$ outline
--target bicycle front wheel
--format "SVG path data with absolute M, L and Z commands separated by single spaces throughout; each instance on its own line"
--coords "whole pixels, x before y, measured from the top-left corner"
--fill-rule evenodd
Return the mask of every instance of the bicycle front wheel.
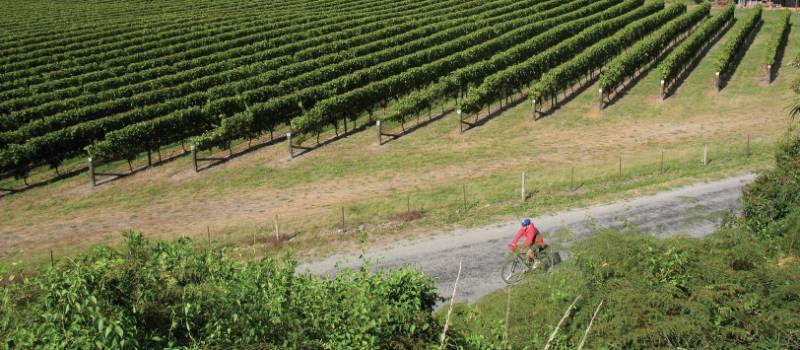
M 501 276 L 504 282 L 508 284 L 515 284 L 519 282 L 523 279 L 524 275 L 530 268 L 525 253 L 519 254 L 510 254 L 505 260 L 501 268 Z

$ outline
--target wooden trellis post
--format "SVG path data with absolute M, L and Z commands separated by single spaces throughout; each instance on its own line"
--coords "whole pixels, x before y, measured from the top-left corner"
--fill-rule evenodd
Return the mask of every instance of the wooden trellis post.
M 196 173 L 198 172 L 197 157 L 197 151 L 195 146 L 193 144 L 191 147 L 192 162 L 194 171 Z
M 92 157 L 89 157 L 88 160 L 90 178 L 90 182 L 92 186 L 92 187 L 96 187 L 96 178 L 94 162 Z
M 377 136 L 377 142 L 380 147 L 382 144 L 382 127 L 381 122 L 380 120 L 376 120 Z
M 292 134 L 291 132 L 286 134 L 287 138 L 288 147 L 289 151 L 289 159 L 293 159 L 294 158 L 293 149 L 292 138 Z
M 599 98 L 598 99 L 598 109 L 601 110 L 604 108 L 604 100 L 603 89 L 601 88 L 599 88 L 598 93 Z

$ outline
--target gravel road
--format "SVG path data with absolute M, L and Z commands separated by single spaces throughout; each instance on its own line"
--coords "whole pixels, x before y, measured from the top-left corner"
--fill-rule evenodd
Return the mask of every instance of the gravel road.
M 693 237 L 702 237 L 714 231 L 719 223 L 721 213 L 728 211 L 739 211 L 741 190 L 744 185 L 754 180 L 755 176 L 751 174 L 717 181 L 703 183 L 624 201 L 565 211 L 534 218 L 536 224 L 544 234 L 547 244 L 558 247 L 562 258 L 568 258 L 571 242 L 591 235 L 596 227 L 620 228 L 626 225 L 633 225 L 643 232 L 661 237 L 683 234 Z M 505 285 L 499 276 L 499 270 L 508 244 L 518 228 L 517 221 L 494 225 L 439 233 L 429 238 L 412 241 L 398 241 L 392 248 L 367 252 L 364 257 L 373 261 L 377 259 L 382 267 L 394 267 L 409 264 L 416 266 L 427 274 L 436 278 L 440 295 L 445 296 L 451 293 L 453 284 L 457 274 L 459 261 L 463 259 L 463 267 L 458 296 L 459 301 L 473 301 Z M 320 261 L 307 263 L 299 267 L 301 271 L 305 270 L 322 275 L 333 275 L 342 267 L 356 267 L 361 264 L 358 254 L 350 255 L 335 255 Z M 548 237 L 551 232 L 569 232 L 569 234 L 554 234 Z

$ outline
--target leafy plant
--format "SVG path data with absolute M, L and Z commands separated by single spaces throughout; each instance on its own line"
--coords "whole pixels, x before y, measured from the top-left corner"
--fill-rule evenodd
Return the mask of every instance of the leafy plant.
M 675 80 L 679 74 L 720 31 L 726 24 L 733 20 L 735 5 L 731 3 L 714 16 L 702 24 L 696 29 L 679 45 L 673 49 L 667 57 L 663 60 L 659 66 L 659 70 L 661 74 L 661 79 L 667 82 Z
M 369 264 L 358 270 L 343 270 L 334 280 L 296 272 L 296 263 L 288 258 L 277 260 L 267 258 L 255 261 L 244 262 L 231 257 L 229 252 L 196 245 L 186 237 L 173 242 L 148 242 L 137 232 L 128 232 L 126 246 L 119 250 L 103 247 L 97 248 L 94 252 L 40 271 L 37 276 L 23 282 L 7 284 L 0 280 L 0 348 L 92 348 L 115 349 L 140 348 L 200 348 L 245 347 L 300 349 L 315 348 L 422 348 L 438 339 L 439 326 L 430 316 L 437 298 L 433 280 L 410 268 L 372 273 Z
M 716 72 L 725 73 L 747 39 L 761 22 L 763 8 L 758 4 L 754 10 L 732 29 L 732 33 L 725 42 L 720 50 L 715 62 Z

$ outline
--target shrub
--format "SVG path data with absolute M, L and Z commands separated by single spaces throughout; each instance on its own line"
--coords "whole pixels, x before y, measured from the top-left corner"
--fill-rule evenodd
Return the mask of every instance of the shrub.
M 422 348 L 436 339 L 438 328 L 431 315 L 436 298 L 432 280 L 419 272 L 408 268 L 370 273 L 368 266 L 357 271 L 344 271 L 331 280 L 296 272 L 294 262 L 288 258 L 278 260 L 267 258 L 246 263 L 231 257 L 224 251 L 198 248 L 187 237 L 171 242 L 149 243 L 139 233 L 127 233 L 127 247 L 121 251 L 105 247 L 71 261 L 61 263 L 24 282 L 10 284 L 0 289 L 0 348 L 94 348 L 115 349 L 138 348 L 216 348 L 245 347 L 293 349 L 325 348 L 336 349 L 361 348 Z
M 800 207 L 800 139 L 792 130 L 780 144 L 776 157 L 776 168 L 762 174 L 751 184 L 745 188 L 742 199 L 743 207 L 743 215 L 746 225 L 753 231 L 763 233 L 782 234 L 775 230 L 768 230 L 771 224 L 786 217 L 793 208 Z

